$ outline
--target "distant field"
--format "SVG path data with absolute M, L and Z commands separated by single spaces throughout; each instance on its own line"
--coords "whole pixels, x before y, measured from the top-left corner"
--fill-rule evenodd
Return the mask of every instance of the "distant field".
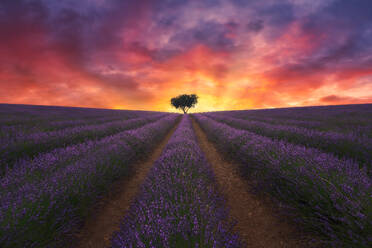
M 257 197 L 262 194 L 268 195 L 272 201 L 269 208 L 280 209 L 280 218 L 288 218 L 289 224 L 302 229 L 296 241 L 291 240 L 284 231 L 273 238 L 288 245 L 282 247 L 372 247 L 372 104 L 255 110 L 209 112 L 187 115 L 159 112 L 0 104 L 0 247 L 87 247 L 84 242 L 94 242 L 96 247 L 275 247 L 265 245 L 266 233 L 257 234 L 255 229 L 265 229 L 263 225 L 249 226 L 249 222 L 262 217 L 253 213 L 246 216 L 232 200 L 234 190 L 226 190 L 216 170 L 216 161 L 230 167 L 226 169 L 247 187 L 245 194 Z M 99 228 L 90 227 L 83 223 L 100 223 L 91 218 L 105 218 L 105 212 L 96 207 L 105 199 L 105 204 L 109 204 L 110 194 L 116 194 L 115 199 L 120 198 L 120 194 L 130 195 L 126 190 L 135 190 L 135 198 L 124 201 L 117 207 L 121 217 L 109 221 L 117 223 L 107 232 L 111 239 L 101 238 Z M 146 162 L 151 165 L 141 179 L 137 176 Z M 213 160 L 205 149 L 213 149 L 218 151 Z M 252 208 L 249 202 L 242 199 L 243 210 Z M 116 183 L 123 183 L 123 189 L 114 192 Z M 134 185 L 135 189 L 125 189 L 126 185 Z M 263 235 L 257 241 L 253 241 L 255 235 Z M 238 222 L 247 217 L 247 224 Z M 103 241 L 92 241 L 94 237 Z M 159 155 L 151 155 L 158 150 Z M 303 236 L 310 237 L 305 242 Z M 270 218 L 279 218 L 273 214 Z

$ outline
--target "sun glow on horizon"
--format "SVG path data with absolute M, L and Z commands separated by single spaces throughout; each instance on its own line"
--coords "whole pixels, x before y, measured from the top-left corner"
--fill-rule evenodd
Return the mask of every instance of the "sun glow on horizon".
M 203 1 L 81 1 L 75 4 L 39 0 L 31 1 L 1 2 L 3 10 L 0 14 L 0 33 L 4 34 L 0 46 L 0 102 L 25 104 L 147 110 L 176 112 L 169 104 L 170 99 L 178 95 L 194 93 L 200 96 L 199 103 L 191 112 L 278 107 L 372 103 L 372 65 L 370 55 L 372 51 L 372 35 L 368 23 L 372 22 L 370 11 L 372 3 L 354 4 L 349 1 L 326 1 L 322 4 L 312 4 L 311 8 L 303 1 L 285 1 L 279 2 L 264 0 L 258 2 L 221 0 Z

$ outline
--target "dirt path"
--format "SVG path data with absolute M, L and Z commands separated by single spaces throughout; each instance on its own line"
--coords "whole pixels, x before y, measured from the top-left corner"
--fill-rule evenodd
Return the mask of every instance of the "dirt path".
M 230 210 L 230 216 L 237 221 L 236 230 L 249 248 L 273 248 L 312 247 L 306 241 L 306 239 L 300 241 L 299 234 L 294 225 L 286 222 L 283 217 L 279 217 L 272 203 L 262 196 L 257 196 L 250 192 L 248 182 L 240 177 L 236 170 L 237 166 L 224 160 L 212 143 L 208 141 L 206 135 L 201 129 L 194 119 L 192 119 L 193 127 L 196 133 L 200 145 L 214 171 L 220 189 L 227 202 L 227 206 Z
M 138 191 L 140 186 L 144 180 L 150 169 L 155 161 L 160 155 L 165 146 L 180 122 L 177 123 L 150 155 L 146 160 L 133 165 L 134 170 L 132 176 L 124 179 L 115 183 L 108 195 L 97 204 L 95 212 L 85 223 L 81 232 L 78 236 L 79 241 L 77 247 L 80 248 L 100 248 L 109 247 L 111 237 L 114 232 L 119 230 L 120 222 L 128 210 L 131 203 Z

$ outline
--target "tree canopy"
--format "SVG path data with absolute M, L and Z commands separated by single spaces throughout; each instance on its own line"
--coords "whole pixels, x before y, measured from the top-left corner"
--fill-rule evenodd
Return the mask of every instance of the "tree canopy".
M 182 110 L 184 114 L 186 114 L 190 108 L 195 107 L 195 104 L 196 106 L 198 100 L 198 96 L 196 94 L 192 94 L 188 95 L 186 94 L 182 94 L 184 95 L 180 95 L 171 99 L 171 105 L 175 107 L 176 109 L 180 109 Z

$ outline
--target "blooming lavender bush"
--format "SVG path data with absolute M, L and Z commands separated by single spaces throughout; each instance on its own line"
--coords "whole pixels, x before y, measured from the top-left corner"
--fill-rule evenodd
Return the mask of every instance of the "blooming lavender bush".
M 29 126 L 37 126 L 41 124 L 46 126 L 50 125 L 51 122 L 71 120 L 77 120 L 84 119 L 91 120 L 99 118 L 106 118 L 106 119 L 123 117 L 126 119 L 137 118 L 143 116 L 148 116 L 157 113 L 150 111 L 143 111 L 121 110 L 101 109 L 68 107 L 46 106 L 6 104 L 0 104 L 0 126 L 14 125 Z
M 15 185 L 9 177 L 5 176 L 1 182 L 5 188 L 0 191 L 0 247 L 54 247 L 58 245 L 61 235 L 71 231 L 83 218 L 92 204 L 110 185 L 116 179 L 128 174 L 132 165 L 135 160 L 144 156 L 166 133 L 176 123 L 177 115 L 169 113 L 167 116 L 145 126 L 108 137 L 98 143 L 88 142 L 84 145 L 77 146 L 72 149 L 66 148 L 68 150 L 49 154 L 50 155 L 36 160 L 38 163 L 31 165 L 37 167 L 37 170 L 31 170 L 29 178 L 26 173 L 22 174 L 19 184 Z M 70 160 L 60 157 L 70 155 L 75 158 Z M 42 170 L 40 174 L 34 173 L 38 170 Z M 62 160 L 63 167 L 57 162 Z M 54 158 L 53 154 L 62 155 Z
M 249 111 L 242 112 L 238 114 L 233 112 L 236 112 L 234 111 L 222 111 L 220 112 L 211 112 L 214 114 L 218 114 L 216 115 L 222 114 L 222 115 L 231 117 L 239 119 L 255 121 L 259 121 L 271 124 L 287 125 L 303 127 L 307 128 L 318 129 L 318 130 L 322 128 L 324 124 L 324 122 L 316 120 L 307 120 L 287 119 L 277 118 L 269 116 L 252 116 L 246 113 Z
M 19 120 L 14 124 L 10 124 L 13 122 L 9 119 L 9 115 L 15 113 L 4 113 L 5 117 L 0 115 L 0 140 L 12 141 L 21 139 L 28 134 L 32 133 L 54 131 L 73 127 L 90 125 L 94 125 L 116 121 L 125 120 L 144 117 L 148 117 L 159 114 L 158 112 L 120 110 L 105 110 L 102 114 L 101 111 L 95 112 L 96 111 L 91 112 L 84 108 L 85 112 L 70 110 L 70 112 L 57 114 L 49 110 L 50 116 L 45 117 L 39 114 L 33 117 L 26 116 L 29 118 L 22 117 L 22 115 L 16 116 Z M 2 107 L 0 103 L 0 111 Z
M 131 119 L 123 116 L 120 117 L 104 117 L 84 119 L 62 120 L 55 120 L 43 121 L 37 120 L 34 124 L 30 125 L 29 123 L 25 123 L 13 125 L 6 125 L 0 126 L 0 140 L 7 140 L 11 141 L 18 140 L 27 135 L 32 133 L 43 132 L 54 131 L 80 126 L 84 126 L 101 124 L 115 121 Z
M 294 143 L 316 148 L 324 151 L 333 153 L 341 157 L 350 158 L 360 163 L 360 167 L 366 167 L 368 171 L 372 171 L 372 138 L 358 136 L 351 134 L 345 134 L 334 132 L 323 132 L 311 129 L 284 125 L 275 125 L 257 121 L 243 120 L 226 116 L 221 113 L 217 114 L 210 113 L 208 114 L 204 114 L 216 120 L 237 128 L 244 129 L 265 136 L 277 139 L 282 139 Z
M 322 106 L 308 107 L 286 108 L 252 110 L 232 111 L 214 112 L 219 113 L 240 119 L 255 120 L 267 122 L 274 124 L 289 125 L 302 126 L 300 127 L 313 128 L 322 131 L 334 131 L 344 133 L 351 133 L 355 135 L 366 136 L 372 137 L 372 104 L 358 104 L 354 105 Z
M 0 144 L 5 143 L 10 143 L 23 138 L 28 134 L 32 133 L 52 131 L 79 126 L 89 125 L 112 122 L 114 121 L 131 119 L 135 118 L 148 117 L 159 114 L 159 112 L 122 110 L 98 109 L 83 108 L 61 107 L 40 106 L 26 105 L 0 104 Z
M 313 120 L 326 121 L 330 119 L 330 118 L 334 119 L 336 118 L 341 120 L 342 122 L 349 121 L 358 117 L 358 119 L 371 120 L 372 108 L 372 104 L 353 104 L 353 105 L 319 106 L 297 107 L 282 108 L 266 109 L 248 110 L 228 111 L 223 112 L 229 112 L 239 118 L 242 117 L 248 117 L 252 116 L 259 117 L 263 117 L 270 116 L 274 118 L 281 119 Z
M 372 179 L 352 161 L 341 159 L 313 148 L 308 148 L 283 141 L 270 139 L 247 131 L 235 129 L 225 124 L 216 121 L 201 114 L 194 114 L 196 119 L 208 136 L 220 149 L 241 164 L 241 172 L 258 181 L 258 188 L 264 189 L 277 199 L 286 204 L 291 213 L 296 215 L 298 220 L 311 230 L 318 232 L 334 246 L 339 247 L 369 247 L 372 243 Z
M 214 176 L 198 144 L 188 115 L 184 115 L 183 119 L 161 155 L 154 165 L 142 186 L 140 192 L 135 201 L 131 206 L 129 212 L 122 221 L 120 230 L 112 237 L 112 248 L 131 247 L 165 247 L 242 247 L 237 235 L 231 232 L 232 224 L 228 222 L 223 200 L 216 191 Z
M 112 146 L 116 140 L 121 140 L 127 136 L 129 132 L 128 130 L 99 139 L 89 140 L 85 142 L 60 148 L 57 148 L 49 152 L 40 154 L 31 159 L 29 158 L 21 159 L 16 162 L 11 169 L 8 169 L 0 180 L 0 185 L 3 192 L 8 192 L 13 188 L 17 188 L 25 182 L 35 182 L 39 180 L 43 180 L 45 177 L 54 172 L 61 169 L 62 167 L 67 166 L 83 157 L 87 154 L 91 154 L 98 150 L 103 149 L 106 147 Z
M 132 119 L 124 121 L 120 120 L 97 125 L 93 125 L 74 127 L 56 131 L 32 133 L 22 137 L 18 137 L 17 140 L 0 140 L 0 152 L 2 155 L 0 159 L 0 174 L 8 167 L 12 167 L 15 162 L 20 159 L 26 157 L 32 157 L 39 153 L 49 151 L 55 148 L 86 141 L 87 140 L 101 138 L 110 135 L 155 121 L 166 115 L 167 114 L 161 113 L 148 117 L 144 117 Z

